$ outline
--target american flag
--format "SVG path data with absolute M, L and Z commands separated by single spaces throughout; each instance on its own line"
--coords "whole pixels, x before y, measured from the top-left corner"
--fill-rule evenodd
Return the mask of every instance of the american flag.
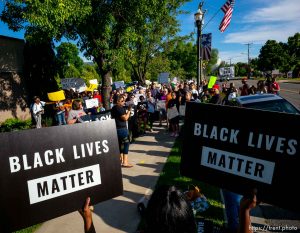
M 219 29 L 222 32 L 224 32 L 226 28 L 227 28 L 230 23 L 232 15 L 234 3 L 234 0 L 227 0 L 227 1 L 221 8 L 221 9 L 225 14 L 220 24 Z
M 210 60 L 211 56 L 211 50 L 212 34 L 210 33 L 206 34 L 202 34 L 201 42 L 202 48 L 201 52 L 201 56 L 203 60 Z

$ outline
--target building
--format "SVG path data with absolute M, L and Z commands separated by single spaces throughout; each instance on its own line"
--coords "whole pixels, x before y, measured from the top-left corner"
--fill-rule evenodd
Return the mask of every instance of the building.
M 23 54 L 25 42 L 24 40 L 0 35 L 0 122 L 2 122 L 9 118 L 28 119 L 31 117 L 27 102 L 26 103 L 27 98 L 24 80 L 23 79 L 23 74 L 24 58 Z

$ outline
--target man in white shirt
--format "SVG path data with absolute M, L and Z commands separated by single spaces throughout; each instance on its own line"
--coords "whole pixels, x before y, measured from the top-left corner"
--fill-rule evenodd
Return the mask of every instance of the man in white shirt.
M 46 103 L 43 100 L 42 102 L 38 96 L 35 96 L 34 99 L 34 103 L 32 107 L 32 110 L 33 116 L 36 122 L 36 128 L 42 128 L 41 119 L 42 121 L 42 114 L 44 114 L 44 107 Z

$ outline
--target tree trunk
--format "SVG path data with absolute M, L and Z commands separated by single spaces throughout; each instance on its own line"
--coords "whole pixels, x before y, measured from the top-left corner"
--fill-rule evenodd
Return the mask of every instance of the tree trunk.
M 98 73 L 99 73 L 102 79 L 102 87 L 101 91 L 103 103 L 103 107 L 107 110 L 111 109 L 110 105 L 110 101 L 111 85 L 111 81 L 110 79 L 111 75 L 111 71 L 109 70 L 105 70 L 103 69 L 104 65 L 104 56 L 105 55 L 101 54 L 99 56 L 94 58 L 94 61 L 97 63 L 99 71 Z

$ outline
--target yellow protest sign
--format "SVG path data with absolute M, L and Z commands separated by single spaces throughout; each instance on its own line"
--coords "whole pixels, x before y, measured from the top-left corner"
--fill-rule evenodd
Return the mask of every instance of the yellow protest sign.
M 55 92 L 47 93 L 48 97 L 49 100 L 52 101 L 58 101 L 65 100 L 65 95 L 63 90 Z
M 134 86 L 130 86 L 126 88 L 126 92 L 130 92 L 134 90 Z
M 213 76 L 210 76 L 210 81 L 209 79 L 208 87 L 209 89 L 212 88 L 215 83 L 216 83 L 217 77 Z
M 95 90 L 96 88 L 97 90 L 98 84 L 90 84 L 89 87 L 86 88 L 86 91 L 91 91 L 91 92 Z

